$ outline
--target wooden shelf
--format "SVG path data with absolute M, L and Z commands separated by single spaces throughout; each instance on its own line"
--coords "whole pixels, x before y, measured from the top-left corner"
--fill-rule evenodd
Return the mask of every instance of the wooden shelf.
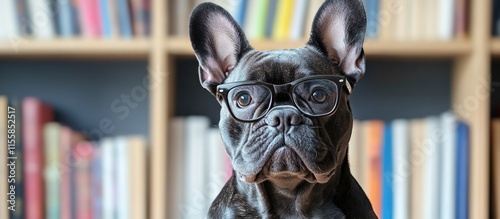
M 368 57 L 393 57 L 397 58 L 401 57 L 410 58 L 414 57 L 423 58 L 452 58 L 461 56 L 470 53 L 471 47 L 467 40 L 437 41 L 399 42 L 384 42 L 369 40 L 365 41 L 365 52 Z M 302 47 L 305 45 L 306 41 L 283 41 L 261 40 L 251 40 L 250 43 L 254 48 L 261 50 L 288 49 Z M 171 55 L 193 55 L 193 51 L 189 39 L 186 37 L 170 37 L 167 41 L 165 50 Z
M 31 40 L 22 39 L 13 43 L 5 41 L 0 42 L 0 57 L 15 58 L 21 58 L 25 57 L 30 58 L 51 58 L 55 57 L 68 58 L 122 58 L 126 57 L 135 58 L 142 58 L 147 59 L 149 53 L 150 41 L 146 39 L 114 40 L 75 38 L 77 39 L 67 39 Z
M 490 44 L 491 51 L 490 51 L 492 55 L 496 57 L 500 57 L 500 38 L 498 37 L 492 39 Z

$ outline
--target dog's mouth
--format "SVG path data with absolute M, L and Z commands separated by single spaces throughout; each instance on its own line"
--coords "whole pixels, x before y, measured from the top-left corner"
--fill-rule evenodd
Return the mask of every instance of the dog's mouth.
M 308 166 L 316 165 L 304 161 L 304 159 L 294 150 L 291 147 L 283 146 L 276 149 L 267 160 L 261 170 L 254 174 L 247 174 L 239 173 L 240 180 L 250 183 L 260 183 L 266 180 L 280 180 L 301 179 L 306 181 L 309 183 L 326 183 L 336 171 L 333 164 L 331 170 L 325 172 L 313 171 Z

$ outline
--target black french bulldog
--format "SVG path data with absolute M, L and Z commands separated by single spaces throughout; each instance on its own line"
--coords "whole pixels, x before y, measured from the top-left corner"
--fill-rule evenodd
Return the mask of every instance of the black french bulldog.
M 308 43 L 303 48 L 273 51 L 257 51 L 250 46 L 242 30 L 228 12 L 213 3 L 203 3 L 196 7 L 192 13 L 190 23 L 190 39 L 200 66 L 199 75 L 202 86 L 215 96 L 221 105 L 219 128 L 227 151 L 232 160 L 233 174 L 209 209 L 207 218 L 376 218 L 370 202 L 360 186 L 350 173 L 347 152 L 353 121 L 349 100 L 351 88 L 363 75 L 365 71 L 363 44 L 366 25 L 366 17 L 361 0 L 326 0 L 316 14 Z

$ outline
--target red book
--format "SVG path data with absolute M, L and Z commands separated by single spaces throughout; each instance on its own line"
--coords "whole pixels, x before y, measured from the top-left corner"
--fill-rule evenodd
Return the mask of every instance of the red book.
M 381 218 L 381 209 L 382 199 L 381 195 L 382 183 L 382 178 L 381 155 L 384 132 L 384 122 L 376 120 L 366 121 L 366 148 L 368 155 L 369 162 L 368 171 L 368 190 L 367 195 L 370 200 L 374 210 L 378 217 Z
M 91 162 L 93 150 L 93 144 L 87 141 L 82 141 L 76 144 L 72 152 L 75 159 L 75 172 L 76 170 L 75 182 L 77 190 L 76 191 L 76 219 L 91 219 L 93 214 L 92 215 L 91 181 Z
M 102 35 L 101 19 L 100 14 L 99 0 L 83 0 L 79 1 L 80 13 L 81 28 L 82 32 L 85 37 L 101 37 Z
M 31 97 L 23 99 L 22 103 L 22 130 L 24 169 L 25 219 L 43 219 L 45 214 L 44 195 L 44 190 L 43 169 L 44 165 L 43 144 L 43 134 L 42 132 L 44 124 L 53 120 L 53 112 L 51 108 L 35 98 Z

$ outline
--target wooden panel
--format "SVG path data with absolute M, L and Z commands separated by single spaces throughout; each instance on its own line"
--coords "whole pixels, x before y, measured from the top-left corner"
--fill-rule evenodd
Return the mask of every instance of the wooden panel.
M 364 47 L 366 55 L 369 57 L 405 57 L 410 58 L 414 57 L 431 58 L 449 58 L 458 57 L 470 53 L 471 47 L 467 39 L 461 39 L 460 40 L 446 41 L 431 41 L 427 42 L 423 41 L 411 42 L 383 42 L 367 40 Z M 282 41 L 278 42 L 269 40 L 250 41 L 250 43 L 254 48 L 261 50 L 267 50 L 288 49 L 302 47 L 305 45 L 306 41 Z M 190 42 L 188 38 L 172 37 L 167 40 L 166 49 L 169 54 L 178 55 L 193 55 L 193 51 Z

